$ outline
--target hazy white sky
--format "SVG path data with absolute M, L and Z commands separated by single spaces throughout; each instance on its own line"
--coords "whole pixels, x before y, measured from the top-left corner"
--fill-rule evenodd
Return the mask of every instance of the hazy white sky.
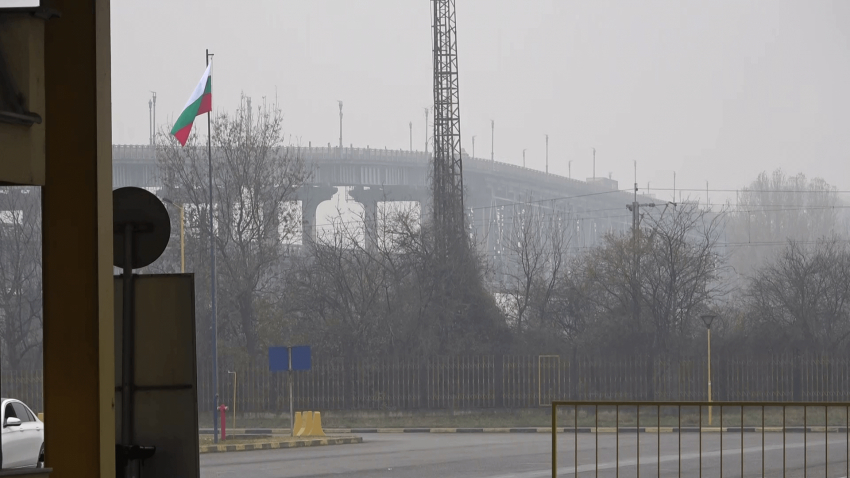
M 612 173 L 624 188 L 633 183 L 633 161 L 637 160 L 639 187 L 670 188 L 676 170 L 679 188 L 739 188 L 763 170 L 782 169 L 823 177 L 842 189 L 850 189 L 850 3 L 845 0 L 711 0 L 673 1 L 457 0 L 457 16 L 463 146 L 469 153 L 476 134 L 475 156 L 490 156 L 490 118 L 495 120 L 495 159 L 520 165 L 526 147 L 528 167 L 544 169 L 544 134 L 549 134 L 550 172 L 567 175 L 571 159 L 573 178 L 592 176 L 592 146 L 597 148 L 597 176 Z M 429 0 L 272 0 L 220 1 L 112 0 L 113 142 L 146 144 L 150 90 L 157 91 L 157 118 L 162 125 L 179 113 L 204 69 L 204 48 L 216 54 L 213 75 L 213 108 L 235 109 L 242 91 L 256 102 L 277 97 L 285 115 L 287 133 L 303 144 L 338 144 L 338 99 L 344 101 L 344 144 L 395 149 L 409 148 L 409 121 L 413 121 L 414 149 L 424 148 L 424 107 L 432 103 L 431 12 Z

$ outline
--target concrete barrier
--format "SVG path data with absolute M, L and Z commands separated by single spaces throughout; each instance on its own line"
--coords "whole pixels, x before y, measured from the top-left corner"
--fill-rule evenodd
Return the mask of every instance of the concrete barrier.
M 296 413 L 294 432 L 296 437 L 305 437 L 326 436 L 322 427 L 320 412 L 304 411 L 305 412 Z

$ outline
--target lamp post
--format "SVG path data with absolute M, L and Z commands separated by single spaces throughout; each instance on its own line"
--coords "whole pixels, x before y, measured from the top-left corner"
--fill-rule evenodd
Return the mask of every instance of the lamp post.
M 571 166 L 572 160 L 569 160 L 568 163 L 568 176 L 571 180 Z
M 339 143 L 340 151 L 342 150 L 343 146 L 342 130 L 343 124 L 343 102 L 340 100 L 336 100 L 338 101 L 339 111 L 339 117 L 340 123 L 339 132 L 340 136 L 339 139 Z
M 710 328 L 712 323 L 717 316 L 714 314 L 705 314 L 700 316 L 707 328 L 707 343 L 708 347 L 707 358 L 707 368 L 708 378 L 707 382 L 708 388 L 708 402 L 712 402 L 711 385 L 711 330 Z M 712 407 L 708 406 L 709 418 L 709 425 L 712 425 Z
M 171 200 L 167 198 L 163 198 L 163 202 L 171 205 L 179 209 L 180 213 L 180 243 L 181 265 L 181 273 L 185 273 L 185 267 L 184 244 L 184 206 L 177 204 Z
M 425 121 L 425 152 L 427 156 L 428 150 L 428 126 L 429 108 L 425 107 L 424 109 Z
M 472 137 L 472 158 L 476 157 L 475 156 L 475 140 L 476 136 L 474 134 Z
M 545 133 L 546 153 L 545 171 L 548 175 L 548 161 L 549 141 L 549 135 Z
M 524 149 L 522 150 L 523 162 L 523 168 L 527 167 L 526 166 L 526 149 Z
M 494 161 L 494 120 L 491 119 L 491 161 Z
M 233 428 L 236 429 L 236 401 L 237 379 L 237 371 L 228 371 L 228 374 L 233 374 L 234 377 L 233 380 Z

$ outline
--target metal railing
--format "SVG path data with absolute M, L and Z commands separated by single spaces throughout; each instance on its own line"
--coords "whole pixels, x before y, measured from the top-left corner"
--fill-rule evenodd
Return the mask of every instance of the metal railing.
M 537 408 L 559 400 L 591 401 L 624 400 L 653 401 L 684 401 L 708 399 L 706 357 L 603 357 L 563 355 L 492 355 L 365 357 L 348 359 L 321 355 L 314 357 L 312 371 L 295 373 L 295 407 L 313 410 L 366 410 L 509 409 Z M 805 355 L 712 357 L 712 399 L 717 401 L 810 402 L 850 403 L 850 360 L 847 356 Z M 289 408 L 283 377 L 269 372 L 266 360 L 235 363 L 222 356 L 219 369 L 219 393 L 227 405 L 232 407 L 232 377 L 225 373 L 229 370 L 238 372 L 237 409 L 242 413 L 276 413 Z M 39 412 L 42 401 L 42 372 L 38 370 L 4 371 L 0 375 L 3 396 L 18 397 Z M 208 360 L 200 359 L 198 372 L 199 406 L 203 411 L 212 410 L 212 375 Z
M 641 477 L 641 434 L 656 433 L 655 454 L 644 466 L 655 464 L 655 476 L 662 477 L 662 463 L 677 461 L 678 470 L 664 470 L 664 476 L 683 476 L 683 460 L 698 460 L 698 476 L 703 476 L 704 460 L 715 459 L 719 460 L 719 476 L 724 477 L 724 454 L 740 455 L 739 466 L 731 476 L 757 476 L 759 471 L 750 471 L 745 475 L 745 464 L 753 465 L 744 459 L 747 452 L 754 451 L 752 447 L 745 447 L 745 433 L 760 435 L 760 476 L 778 476 L 779 470 L 766 468 L 766 453 L 782 450 L 781 476 L 785 478 L 792 471 L 796 477 L 801 470 L 804 478 L 808 476 L 811 464 L 814 469 L 823 468 L 823 473 L 816 476 L 850 476 L 850 403 L 788 402 L 630 401 L 589 402 L 585 401 L 552 401 L 551 406 L 551 434 L 552 438 L 551 461 L 553 478 L 560 474 L 598 476 L 600 471 L 613 470 L 618 478 L 622 468 L 635 469 L 637 477 Z M 558 433 L 571 433 L 573 440 L 571 452 L 572 464 L 558 469 Z M 600 436 L 608 433 L 614 435 L 615 462 L 600 464 Z M 592 434 L 593 463 L 580 464 L 579 437 Z M 674 457 L 662 454 L 662 436 L 666 432 L 676 437 L 676 453 Z M 622 458 L 621 436 L 634 436 L 634 458 Z M 682 439 L 683 433 L 698 433 L 697 451 L 683 450 Z M 719 450 L 704 451 L 703 436 L 707 433 L 716 433 L 719 437 Z M 719 424 L 715 427 L 711 422 L 706 427 L 704 410 L 719 409 Z M 823 446 L 823 463 L 810 461 L 809 447 Z M 789 465 L 788 450 L 802 448 L 802 466 L 799 462 Z M 728 439 L 740 436 L 740 447 L 724 449 L 724 434 Z M 833 469 L 830 468 L 830 446 L 841 445 L 842 451 L 837 458 L 833 456 Z M 782 434 L 782 444 L 767 445 L 766 436 Z M 789 443 L 788 433 L 803 434 L 802 443 Z M 558 416 L 573 411 L 565 420 L 573 426 L 559 427 Z M 655 423 L 641 423 L 641 414 L 648 409 Z M 614 424 L 605 423 L 604 413 L 613 411 Z M 823 442 L 809 442 L 809 435 L 823 435 Z M 726 412 L 727 423 L 724 427 L 724 410 L 738 409 L 732 417 Z M 843 440 L 833 439 L 830 444 L 830 434 L 843 434 Z M 809 412 L 812 408 L 823 411 L 810 418 Z M 697 476 L 694 470 L 685 470 L 685 476 Z M 799 410 L 802 410 L 802 424 L 796 425 L 792 422 L 800 419 Z M 634 420 L 634 426 L 622 426 L 624 419 L 628 425 Z M 732 426 L 728 425 L 730 420 L 739 422 Z M 600 414 L 604 416 L 600 427 Z M 696 425 L 687 423 L 696 420 Z
M 576 355 L 462 355 L 458 356 L 363 357 L 350 359 L 322 356 L 314 357 L 312 370 L 295 374 L 295 406 L 304 409 L 327 410 L 384 410 L 536 408 L 556 400 L 576 400 L 591 401 L 612 400 L 675 401 L 708 399 L 706 357 L 603 357 Z M 850 359 L 845 356 L 805 355 L 777 355 L 744 357 L 712 357 L 712 399 L 722 401 L 766 401 L 850 402 Z M 282 392 L 281 378 L 269 372 L 266 361 L 234 364 L 225 359 L 221 362 L 226 369 L 237 371 L 240 378 L 237 388 L 237 409 L 246 412 L 276 412 L 288 409 L 288 396 Z M 198 381 L 201 410 L 210 410 L 212 376 L 207 360 L 199 360 Z M 232 378 L 220 369 L 219 385 L 232 388 Z

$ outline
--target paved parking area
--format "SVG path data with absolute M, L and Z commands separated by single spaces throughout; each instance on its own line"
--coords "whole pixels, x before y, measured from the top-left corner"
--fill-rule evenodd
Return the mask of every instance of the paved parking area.
M 547 434 L 424 434 L 377 434 L 364 437 L 364 443 L 344 446 L 247 452 L 217 455 L 202 455 L 201 460 L 201 477 L 207 478 L 373 477 L 540 478 L 551 476 L 551 436 Z M 636 436 L 620 436 L 618 449 L 615 434 L 583 434 L 578 437 L 578 467 L 574 460 L 575 441 L 571 434 L 559 434 L 559 476 L 596 476 L 596 464 L 598 459 L 598 476 L 615 477 L 619 452 L 620 478 L 637 476 L 638 458 Z M 787 434 L 784 449 L 785 477 L 802 477 L 804 461 L 808 467 L 808 477 L 847 477 L 847 445 L 844 434 L 830 434 L 828 450 L 822 434 L 809 434 L 805 449 L 803 434 Z M 681 476 L 698 476 L 700 467 L 699 434 L 685 433 L 681 435 L 682 454 L 678 454 L 679 436 L 674 433 L 662 433 L 659 453 L 657 433 L 640 435 L 640 476 L 659 476 L 668 477 L 679 476 L 681 455 Z M 765 465 L 765 476 L 783 476 L 783 438 L 781 433 L 767 433 L 762 457 L 761 433 L 745 433 L 742 447 L 740 433 L 723 433 L 722 467 L 724 476 L 741 476 L 741 459 L 744 459 L 744 476 L 762 476 L 762 459 Z M 720 476 L 720 433 L 704 433 L 702 437 L 702 476 Z M 829 458 L 828 475 L 824 464 Z M 599 452 L 595 453 L 598 438 Z

